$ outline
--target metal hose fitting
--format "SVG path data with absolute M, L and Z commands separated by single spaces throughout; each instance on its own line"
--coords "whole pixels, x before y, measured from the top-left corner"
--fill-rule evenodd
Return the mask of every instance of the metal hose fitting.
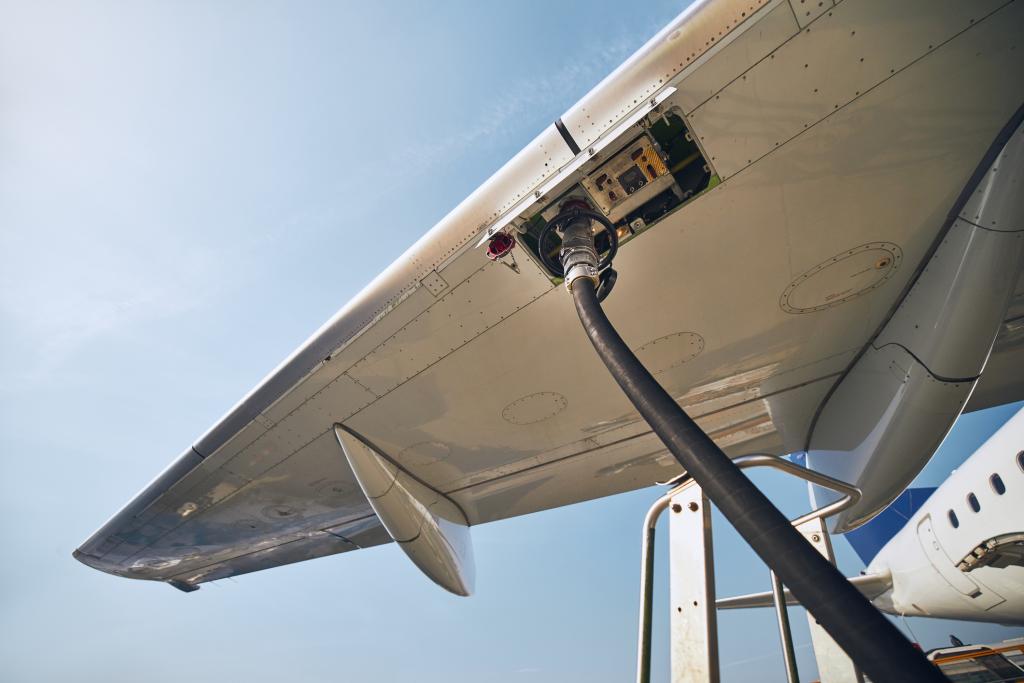
M 562 246 L 559 257 L 564 269 L 564 281 L 567 289 L 571 292 L 574 282 L 580 278 L 587 278 L 597 286 L 599 273 L 599 261 L 591 225 L 591 218 L 581 214 L 570 219 L 565 227 L 562 240 Z

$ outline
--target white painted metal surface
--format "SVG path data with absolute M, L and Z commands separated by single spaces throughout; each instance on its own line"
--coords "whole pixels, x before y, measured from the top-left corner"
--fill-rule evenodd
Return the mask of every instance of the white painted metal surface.
M 758 8 L 768 4 L 768 0 L 702 0 L 692 4 L 676 19 L 661 31 L 564 114 L 561 118 L 581 148 L 587 148 L 607 129 L 627 115 L 636 105 L 645 101 L 678 74 L 685 73 L 703 54 L 713 51 L 718 43 L 753 16 Z
M 717 624 L 717 608 L 765 607 L 774 597 L 788 681 L 798 680 L 785 604 L 796 604 L 772 572 L 772 593 L 718 600 L 714 591 L 713 534 L 709 504 L 699 485 L 688 479 L 656 501 L 645 517 L 642 553 L 640 620 L 637 677 L 638 683 L 648 683 L 650 677 L 651 629 L 654 576 L 654 540 L 657 520 L 667 506 L 670 510 L 669 567 L 670 575 L 671 673 L 673 681 L 695 681 L 718 680 L 719 672 Z M 834 558 L 822 520 L 855 504 L 860 499 L 861 491 L 845 483 L 807 469 L 791 460 L 766 454 L 752 454 L 736 458 L 738 468 L 770 467 L 841 493 L 840 499 L 824 507 L 815 509 L 791 521 L 815 548 L 834 563 Z M 824 683 L 836 683 L 858 680 L 849 659 L 821 627 L 809 617 L 812 633 L 817 630 L 815 647 Z
M 886 610 L 899 614 L 1018 624 L 1024 623 L 1024 565 L 1020 560 L 975 567 L 962 561 L 972 557 L 976 548 L 985 547 L 986 541 L 1013 536 L 1024 532 L 1024 510 L 1020 497 L 1024 489 L 1024 444 L 1024 411 L 1020 411 L 992 436 L 932 494 L 901 531 L 886 544 L 865 570 L 869 574 L 892 573 L 892 589 L 878 600 Z M 977 512 L 969 503 L 972 494 L 978 502 Z M 992 478 L 997 474 L 1004 493 Z
M 798 33 L 799 27 L 787 0 L 776 0 L 765 4 L 753 14 L 752 18 L 724 36 L 710 49 L 694 61 L 694 65 L 685 71 L 679 86 L 680 91 L 679 104 L 687 114 L 714 97 L 724 86 L 739 77 L 764 58 L 768 56 L 787 40 Z
M 818 623 L 810 612 L 806 613 L 820 683 L 859 683 L 863 680 L 852 661 L 825 630 Z M 835 557 L 825 523 L 821 517 L 808 520 L 798 526 L 798 530 L 819 553 L 835 565 Z
M 383 457 L 343 427 L 337 425 L 334 430 L 339 444 L 364 494 L 383 525 L 409 558 L 430 578 L 447 590 L 458 595 L 467 596 L 473 592 L 475 569 L 471 539 L 467 521 L 462 511 L 450 499 L 424 485 Z
M 809 439 L 808 462 L 811 467 L 859 486 L 867 493 L 861 503 L 834 520 L 834 530 L 845 531 L 865 521 L 898 495 L 921 469 L 958 417 L 981 375 L 1012 298 L 1024 261 L 1024 197 L 1018 191 L 1024 170 L 1013 165 L 1024 163 L 1024 126 L 1020 126 L 993 161 L 976 189 L 971 187 L 970 222 L 961 214 L 952 224 L 908 293 L 866 352 L 849 371 L 825 405 Z M 828 500 L 836 494 L 816 488 L 812 489 L 816 505 Z
M 1005 3 L 1001 0 L 983 0 L 968 3 L 909 0 L 893 3 L 886 0 L 863 0 L 839 3 L 778 48 L 691 113 L 688 120 L 711 151 L 718 171 L 726 179 L 883 83 L 931 51 L 937 50 Z
M 879 608 L 892 614 L 1012 624 L 1024 624 L 1024 508 L 1020 504 L 1020 494 L 1024 489 L 1024 409 L 1009 420 L 940 485 L 879 550 L 862 574 L 849 580 Z M 718 600 L 719 608 L 771 607 L 772 595 L 766 592 Z M 808 524 L 802 530 L 822 553 L 830 552 L 827 533 Z M 819 637 L 828 637 L 811 622 L 817 654 Z M 796 604 L 787 592 L 789 604 Z
M 698 681 L 716 683 L 720 678 L 711 517 L 711 508 L 700 487 L 690 480 L 670 494 L 669 519 L 670 658 L 671 662 L 670 680 L 674 683 L 686 683 Z
M 912 4 L 846 0 L 816 18 L 800 14 L 796 3 L 714 0 L 691 7 L 562 118 L 583 152 L 575 156 L 552 125 L 356 297 L 195 444 L 168 473 L 81 546 L 76 556 L 92 566 L 126 576 L 194 583 L 305 558 L 313 545 L 321 555 L 384 542 L 389 538 L 338 453 L 332 426 L 339 421 L 367 437 L 390 459 L 460 505 L 472 525 L 649 485 L 679 472 L 588 349 L 568 299 L 522 249 L 516 251 L 519 273 L 473 249 L 489 226 L 542 208 L 634 137 L 645 117 L 704 100 L 688 119 L 710 164 L 725 180 L 625 243 L 615 263 L 621 277 L 606 309 L 633 349 L 657 348 L 659 380 L 727 452 L 790 452 L 805 448 L 814 416 L 831 388 L 898 303 L 976 165 L 1024 98 L 1024 51 L 1016 48 L 1024 21 L 1023 4 L 959 3 Z M 787 287 L 818 264 L 870 242 L 897 245 L 903 258 L 882 283 L 851 298 L 830 299 L 814 312 L 792 313 L 779 304 Z M 1024 395 L 1024 382 L 1010 378 L 972 396 L 978 407 Z M 1011 320 L 1004 320 L 995 365 L 1024 348 Z M 538 395 L 558 408 L 527 424 L 515 415 Z M 825 83 L 843 98 L 820 107 L 796 86 L 811 86 Z M 654 342 L 700 338 L 667 357 Z M 850 59 L 861 44 L 871 48 L 864 65 Z M 851 30 L 871 40 L 839 43 Z M 788 5 L 804 31 L 784 19 Z

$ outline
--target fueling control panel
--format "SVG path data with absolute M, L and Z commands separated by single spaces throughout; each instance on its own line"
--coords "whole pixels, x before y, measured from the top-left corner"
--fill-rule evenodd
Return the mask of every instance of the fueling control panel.
M 667 190 L 672 190 L 681 200 L 682 192 L 671 175 L 659 146 L 646 134 L 640 137 L 591 174 L 583 179 L 581 183 L 597 206 L 615 223 L 651 198 Z
M 520 235 L 519 240 L 540 261 L 554 262 L 560 248 L 560 238 L 555 231 L 543 231 L 569 201 L 581 202 L 604 214 L 613 224 L 620 245 L 647 229 L 669 213 L 716 184 L 718 180 L 686 125 L 681 111 L 676 106 L 654 111 L 635 128 L 632 139 L 617 148 L 605 159 L 595 158 L 593 170 L 584 167 L 579 181 L 543 206 L 519 217 L 513 224 Z M 600 250 L 602 237 L 599 233 L 595 235 Z M 554 280 L 560 276 L 546 267 Z

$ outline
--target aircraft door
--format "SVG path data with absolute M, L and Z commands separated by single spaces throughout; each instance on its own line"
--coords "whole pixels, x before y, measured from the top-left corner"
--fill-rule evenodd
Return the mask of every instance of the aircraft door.
M 955 563 L 946 553 L 934 532 L 931 516 L 927 514 L 918 525 L 918 539 L 927 558 L 942 578 L 966 598 L 970 599 L 976 608 L 983 610 L 987 610 L 1005 601 L 1004 598 L 957 568 Z

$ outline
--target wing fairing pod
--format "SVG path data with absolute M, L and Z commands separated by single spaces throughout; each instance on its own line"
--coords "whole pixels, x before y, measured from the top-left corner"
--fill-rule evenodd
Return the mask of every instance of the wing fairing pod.
M 418 568 L 437 584 L 456 595 L 467 596 L 474 592 L 475 566 L 468 522 L 460 507 L 441 493 L 430 488 L 390 461 L 342 425 L 335 424 L 335 435 L 364 494 L 386 530 Z
M 866 494 L 856 506 L 837 515 L 830 523 L 834 532 L 847 532 L 870 519 L 899 495 L 925 464 L 959 416 L 981 376 L 1020 277 L 1024 253 L 1024 127 L 1018 114 L 1008 126 L 1009 138 L 999 135 L 980 172 L 962 194 L 942 239 L 903 301 L 828 399 L 810 435 L 807 462 L 811 468 L 860 487 Z M 837 494 L 816 486 L 810 488 L 816 506 L 833 501 Z

